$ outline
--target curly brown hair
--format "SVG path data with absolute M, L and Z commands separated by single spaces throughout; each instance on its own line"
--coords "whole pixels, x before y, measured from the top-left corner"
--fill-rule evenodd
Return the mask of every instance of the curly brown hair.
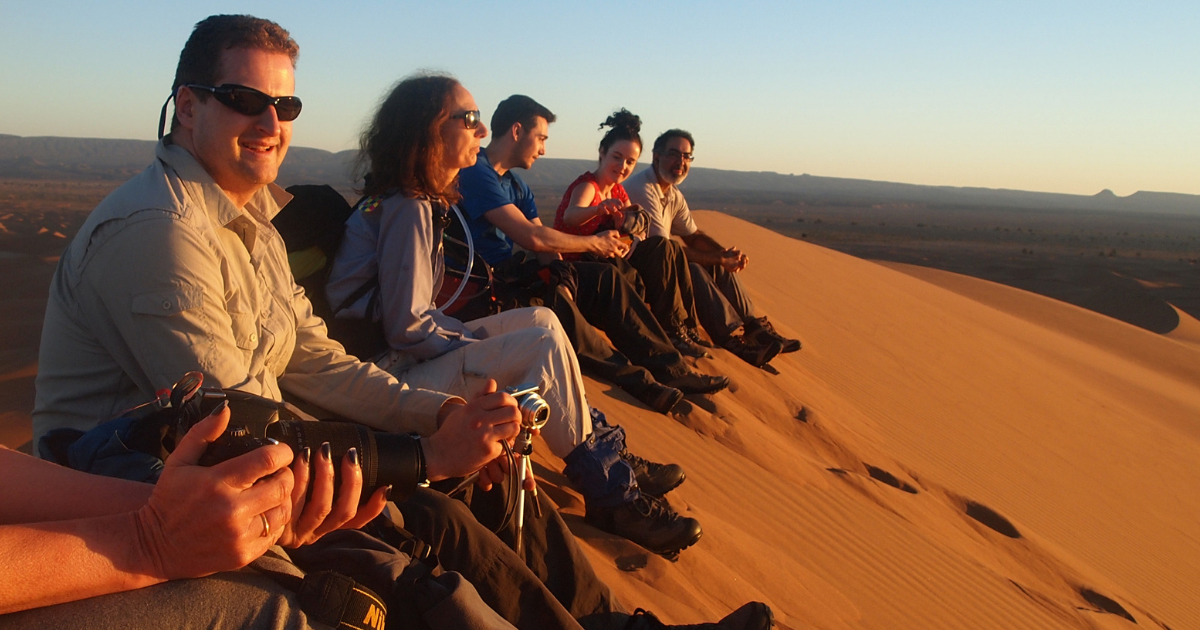
M 605 134 L 600 143 L 600 153 L 607 153 L 608 149 L 616 142 L 622 140 L 628 140 L 637 144 L 640 150 L 642 146 L 642 141 L 640 135 L 641 122 L 640 117 L 629 112 L 626 108 L 622 108 L 608 117 L 605 122 L 600 124 L 599 129 L 610 127 L 609 131 Z
M 397 83 L 383 100 L 368 126 L 361 135 L 356 170 L 365 180 L 362 192 L 366 195 L 378 195 L 399 192 L 412 197 L 425 196 L 448 205 L 458 201 L 457 176 L 448 181 L 441 181 L 444 177 L 442 166 L 443 150 L 439 128 L 450 117 L 449 104 L 458 81 L 449 75 L 425 73 L 408 77 Z

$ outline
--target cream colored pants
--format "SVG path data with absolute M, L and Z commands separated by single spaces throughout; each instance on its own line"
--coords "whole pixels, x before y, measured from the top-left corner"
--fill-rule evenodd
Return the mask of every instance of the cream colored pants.
M 554 455 L 563 458 L 592 432 L 591 419 L 579 365 L 571 344 L 553 311 L 542 306 L 512 310 L 464 323 L 478 340 L 439 357 L 392 372 L 399 380 L 413 387 L 429 389 L 469 398 L 478 392 L 487 378 L 495 379 L 499 389 L 533 382 L 541 388 L 540 394 L 550 406 L 550 419 L 540 433 Z

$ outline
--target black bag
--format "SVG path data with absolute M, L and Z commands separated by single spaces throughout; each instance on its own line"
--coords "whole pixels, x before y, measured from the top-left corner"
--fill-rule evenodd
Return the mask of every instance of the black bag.
M 294 185 L 286 189 L 294 198 L 271 221 L 284 240 L 293 275 L 298 285 L 303 287 L 316 315 L 325 321 L 330 337 L 342 343 L 348 353 L 364 361 L 370 361 L 388 347 L 381 323 L 362 319 L 338 319 L 333 316 L 338 309 L 329 303 L 324 290 L 345 229 L 345 221 L 355 212 L 342 195 L 328 185 Z M 377 279 L 367 283 L 347 301 L 351 303 L 377 286 Z
M 536 256 L 528 252 L 518 252 L 494 268 L 496 298 L 502 310 L 531 306 L 542 306 L 549 299 L 549 295 L 559 287 L 565 289 L 572 298 L 578 293 L 578 273 L 570 262 L 559 260 L 552 260 L 549 264 L 543 265 L 537 260 Z

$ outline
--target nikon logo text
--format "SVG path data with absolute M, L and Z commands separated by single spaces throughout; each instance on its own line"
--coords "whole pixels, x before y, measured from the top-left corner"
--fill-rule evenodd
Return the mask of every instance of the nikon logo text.
M 363 622 L 367 626 L 373 628 L 376 630 L 384 630 L 386 616 L 377 606 L 371 605 Z

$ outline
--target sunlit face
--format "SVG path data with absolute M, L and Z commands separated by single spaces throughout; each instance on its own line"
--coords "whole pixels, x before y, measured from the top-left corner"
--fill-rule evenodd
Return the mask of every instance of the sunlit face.
M 613 143 L 606 152 L 600 152 L 600 163 L 596 173 L 597 180 L 606 184 L 621 183 L 633 172 L 640 154 L 641 146 L 630 140 L 620 140 Z
M 241 208 L 259 189 L 275 180 L 290 143 L 292 122 L 279 122 L 274 105 L 257 115 L 249 116 L 237 112 L 222 104 L 205 91 L 181 87 L 177 102 L 178 118 L 190 140 L 189 149 L 215 182 Z M 294 95 L 294 68 L 289 55 L 257 49 L 237 48 L 223 51 L 217 85 L 236 84 L 254 88 L 272 96 Z M 203 101 L 200 94 L 207 94 Z
M 674 185 L 680 185 L 686 178 L 690 168 L 690 162 L 683 157 L 692 154 L 692 144 L 684 137 L 672 137 L 665 144 L 661 153 L 655 151 L 652 164 L 659 179 Z
M 450 117 L 441 124 L 440 130 L 443 152 L 443 166 L 449 173 L 447 181 L 453 178 L 457 171 L 475 164 L 480 147 L 480 142 L 487 134 L 487 128 L 481 119 L 474 129 L 468 129 L 462 116 L 465 112 L 478 109 L 473 96 L 459 84 L 454 89 L 450 97 L 447 110 Z
M 522 128 L 518 135 L 517 144 L 514 150 L 517 164 L 522 168 L 527 169 L 531 168 L 536 159 L 545 154 L 545 143 L 548 138 L 548 124 L 545 118 L 537 116 L 532 127 L 528 128 Z

